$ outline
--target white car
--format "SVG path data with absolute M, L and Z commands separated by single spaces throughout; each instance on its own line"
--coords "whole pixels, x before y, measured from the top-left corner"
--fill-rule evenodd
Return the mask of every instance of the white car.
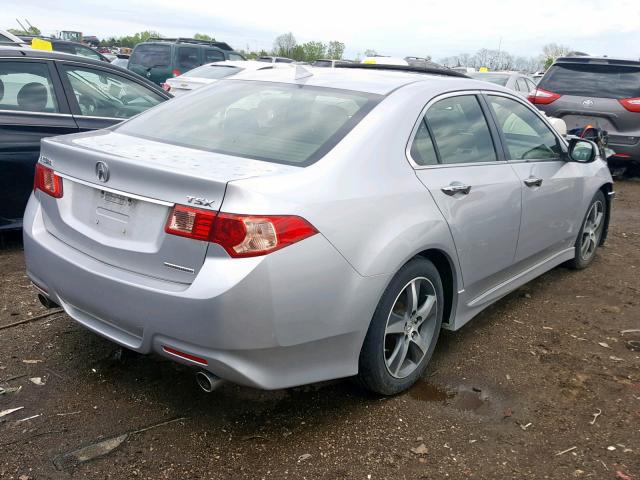
M 276 68 L 275 64 L 268 64 L 264 62 L 248 60 L 249 61 L 235 61 L 227 60 L 206 64 L 191 70 L 179 76 L 167 79 L 162 86 L 164 90 L 169 92 L 174 96 L 179 96 L 201 87 L 214 83 L 220 79 L 232 76 L 244 71 L 253 71 L 271 69 Z

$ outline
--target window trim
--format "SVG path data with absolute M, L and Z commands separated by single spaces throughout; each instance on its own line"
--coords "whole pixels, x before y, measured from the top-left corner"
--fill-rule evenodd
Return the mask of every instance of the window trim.
M 561 136 L 557 132 L 546 118 L 529 102 L 514 95 L 507 94 L 503 92 L 483 90 L 481 94 L 486 105 L 500 140 L 506 162 L 511 164 L 526 163 L 567 161 L 568 144 L 566 140 Z M 562 151 L 560 157 L 553 159 L 508 159 L 508 146 L 493 109 L 490 105 L 490 96 L 500 96 L 510 99 L 519 103 L 529 110 L 540 119 L 548 127 L 558 143 Z
M 132 82 L 158 95 L 163 100 L 159 103 L 163 103 L 172 97 L 165 97 L 155 90 L 150 88 L 142 82 L 132 76 L 123 74 L 110 68 L 104 68 L 100 65 L 89 65 L 78 62 L 59 61 L 61 62 L 54 62 L 58 72 L 60 80 L 64 88 L 70 109 L 69 110 L 74 117 L 81 118 L 112 120 L 124 121 L 129 118 L 101 117 L 87 115 L 83 115 L 76 99 L 74 91 L 65 69 L 78 68 L 88 70 L 98 70 L 114 76 L 123 78 Z
M 405 152 L 405 156 L 408 161 L 414 170 L 424 170 L 438 168 L 451 168 L 469 166 L 498 165 L 506 164 L 506 158 L 504 154 L 502 139 L 496 129 L 492 112 L 487 112 L 487 106 L 483 97 L 481 90 L 463 90 L 459 91 L 451 91 L 437 95 L 429 100 L 423 108 L 415 122 L 406 145 Z M 432 105 L 439 101 L 444 99 L 459 96 L 475 96 L 486 121 L 492 140 L 497 160 L 493 161 L 483 162 L 450 163 L 450 164 L 440 163 L 440 153 L 435 140 L 429 123 L 425 121 L 433 143 L 439 163 L 436 165 L 420 165 L 411 157 L 411 148 L 419 127 L 421 121 L 423 121 L 428 110 Z
M 32 110 L 1 110 L 4 112 L 18 113 L 30 115 L 49 116 L 71 116 L 71 111 L 70 106 L 60 77 L 53 60 L 44 58 L 32 59 L 30 58 L 25 60 L 24 57 L 0 57 L 0 64 L 5 62 L 20 63 L 35 63 L 45 65 L 48 71 L 53 93 L 55 97 L 58 108 L 58 112 L 40 112 Z

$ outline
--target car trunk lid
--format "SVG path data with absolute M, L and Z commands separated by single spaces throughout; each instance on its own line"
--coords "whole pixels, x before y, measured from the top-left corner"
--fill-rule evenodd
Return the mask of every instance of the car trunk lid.
M 171 145 L 108 131 L 46 139 L 43 143 L 40 162 L 51 166 L 63 179 L 63 197 L 57 200 L 40 192 L 45 226 L 50 233 L 67 244 L 105 263 L 134 272 L 174 282 L 191 283 L 202 265 L 207 251 L 208 242 L 166 234 L 165 225 L 173 204 L 185 204 L 216 211 L 220 208 L 228 181 L 255 176 L 275 174 L 296 167 L 291 167 Z

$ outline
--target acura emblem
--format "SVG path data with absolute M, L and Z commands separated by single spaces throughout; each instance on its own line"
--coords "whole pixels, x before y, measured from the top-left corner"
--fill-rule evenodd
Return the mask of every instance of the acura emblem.
M 593 106 L 594 102 L 592 100 L 588 99 L 586 101 L 585 99 L 582 103 L 584 106 L 589 107 Z
M 97 177 L 99 181 L 103 182 L 103 183 L 108 181 L 110 175 L 108 166 L 103 162 L 98 162 L 96 163 L 95 172 Z

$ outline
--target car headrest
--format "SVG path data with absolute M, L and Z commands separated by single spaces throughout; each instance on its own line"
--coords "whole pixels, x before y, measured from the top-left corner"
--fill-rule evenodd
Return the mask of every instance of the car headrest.
M 41 111 L 45 109 L 48 99 L 48 95 L 46 87 L 43 84 L 35 82 L 31 82 L 23 86 L 18 93 L 17 98 L 17 103 L 22 109 L 32 111 Z

